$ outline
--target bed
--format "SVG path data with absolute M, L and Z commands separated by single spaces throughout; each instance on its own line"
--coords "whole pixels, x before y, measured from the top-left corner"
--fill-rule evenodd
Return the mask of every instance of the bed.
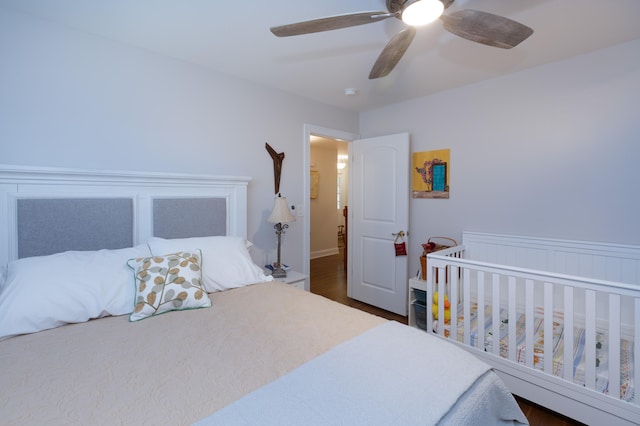
M 418 330 L 359 311 L 274 280 L 252 262 L 246 227 L 248 178 L 154 173 L 104 172 L 0 166 L 1 265 L 0 288 L 0 418 L 3 424 L 387 424 L 477 424 L 479 419 L 497 424 L 518 424 L 527 422 L 510 392 L 490 367 L 465 351 Z
M 428 270 L 425 291 L 413 290 L 413 314 L 419 314 L 418 327 L 447 341 L 455 343 L 489 363 L 515 394 L 587 424 L 640 424 L 640 397 L 636 391 L 640 378 L 640 247 L 627 245 L 469 232 L 465 232 L 461 245 L 427 255 Z

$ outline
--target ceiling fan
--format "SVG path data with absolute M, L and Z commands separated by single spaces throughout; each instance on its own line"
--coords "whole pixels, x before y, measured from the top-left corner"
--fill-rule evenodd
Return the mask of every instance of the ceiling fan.
M 423 25 L 439 18 L 443 23 L 444 29 L 456 35 L 472 41 L 494 47 L 508 49 L 516 46 L 534 33 L 532 28 L 507 18 L 478 10 L 464 9 L 446 14 L 442 12 L 451 6 L 455 0 L 386 0 L 387 11 L 359 12 L 333 16 L 269 28 L 277 37 L 282 37 L 321 32 L 377 22 L 393 17 L 403 20 L 409 26 L 394 36 L 382 50 L 370 72 L 369 79 L 381 78 L 389 74 L 401 59 L 416 35 L 415 26 Z

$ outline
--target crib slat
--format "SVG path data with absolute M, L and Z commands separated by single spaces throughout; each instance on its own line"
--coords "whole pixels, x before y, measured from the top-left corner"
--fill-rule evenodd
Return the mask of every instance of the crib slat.
M 544 371 L 549 374 L 553 374 L 553 284 L 549 282 L 545 282 L 544 285 L 544 357 Z
M 564 379 L 572 382 L 574 378 L 573 367 L 573 363 L 575 351 L 574 344 L 574 324 L 573 299 L 574 301 L 573 292 L 573 287 L 569 286 L 564 286 L 564 342 L 563 375 Z
M 451 319 L 450 323 L 451 331 L 450 338 L 457 342 L 458 331 L 457 322 L 458 314 L 459 292 L 459 267 L 451 267 L 450 274 L 449 276 L 451 281 L 450 310 L 451 315 Z
M 433 295 L 435 290 L 435 286 L 431 277 L 433 275 L 433 271 L 429 271 L 427 274 L 427 280 L 426 303 L 426 315 L 425 319 L 427 332 L 430 333 L 434 333 L 432 321 L 433 316 L 432 308 L 432 304 L 429 299 Z
M 596 346 L 595 337 L 596 329 L 595 325 L 596 319 L 596 292 L 592 290 L 586 290 L 585 323 L 585 386 L 589 389 L 595 389 L 596 377 L 595 371 L 596 361 L 595 352 Z
M 634 347 L 633 362 L 635 375 L 634 382 L 636 389 L 634 396 L 633 402 L 637 404 L 640 403 L 640 391 L 638 391 L 638 386 L 640 386 L 640 298 L 635 298 L 634 315 L 633 314 L 634 322 Z
M 480 271 L 477 271 L 478 275 L 478 311 L 477 334 L 477 348 L 484 351 L 485 345 L 485 293 L 484 272 Z
M 517 298 L 516 278 L 512 276 L 508 276 L 508 329 L 509 327 L 508 336 L 508 359 L 516 363 L 516 361 L 517 328 L 516 330 L 517 320 L 516 304 Z
M 534 368 L 534 320 L 534 281 L 531 279 L 526 279 L 525 283 L 526 287 L 526 295 L 525 299 L 526 303 L 525 312 L 525 317 L 526 325 L 525 323 L 526 333 L 525 339 L 526 349 L 526 357 L 525 362 L 528 367 Z
M 444 303 L 446 291 L 446 283 L 444 278 L 445 276 L 445 272 L 443 268 L 437 268 L 436 276 L 436 280 L 438 284 L 438 294 L 439 294 L 437 306 L 438 318 L 438 333 L 442 336 L 446 336 L 445 325 Z
M 500 291 L 499 282 L 500 278 L 499 274 L 495 273 L 492 276 L 492 334 L 493 332 L 492 341 L 492 353 L 499 356 L 500 352 Z
M 616 294 L 609 294 L 609 376 L 609 395 L 615 398 L 620 398 L 620 295 Z
M 471 274 L 469 268 L 464 268 L 463 275 L 464 279 L 463 284 L 464 287 L 463 292 L 463 339 L 465 345 L 470 346 L 470 319 L 471 293 L 470 289 L 471 281 Z

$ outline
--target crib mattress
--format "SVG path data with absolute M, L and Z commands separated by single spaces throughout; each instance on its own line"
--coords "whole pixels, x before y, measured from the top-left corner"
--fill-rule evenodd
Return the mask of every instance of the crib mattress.
M 497 340 L 500 346 L 499 353 L 501 357 L 507 359 L 509 351 L 508 316 L 506 309 L 500 308 L 500 334 L 496 340 L 493 335 L 493 322 L 492 309 L 491 305 L 485 305 L 484 315 L 484 348 L 486 352 L 493 352 L 493 343 Z M 620 342 L 620 398 L 626 401 L 631 401 L 634 396 L 634 389 L 633 340 L 622 338 Z M 596 334 L 596 390 L 605 394 L 609 394 L 609 368 L 608 349 L 609 343 L 607 334 L 598 330 Z M 562 312 L 554 312 L 553 319 L 553 337 L 552 374 L 563 378 L 564 370 L 564 344 L 565 332 Z M 573 358 L 573 369 L 574 383 L 584 386 L 585 382 L 585 330 L 580 327 L 574 327 Z M 545 361 L 544 346 L 545 339 L 543 327 L 543 312 L 542 308 L 536 308 L 534 323 L 534 369 L 544 370 Z M 516 361 L 521 364 L 526 364 L 527 348 L 525 341 L 525 313 L 518 313 L 516 327 Z M 472 303 L 470 317 L 470 345 L 476 348 L 479 344 L 478 325 L 479 316 L 477 303 Z M 456 339 L 460 342 L 464 342 L 464 314 L 459 314 L 457 320 L 457 334 Z M 444 336 L 449 336 L 450 327 L 446 327 Z M 458 312 L 463 312 L 463 306 L 459 305 Z

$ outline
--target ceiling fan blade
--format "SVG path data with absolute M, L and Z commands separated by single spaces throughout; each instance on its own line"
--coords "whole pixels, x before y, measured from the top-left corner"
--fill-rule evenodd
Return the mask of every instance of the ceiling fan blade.
M 443 22 L 444 29 L 456 35 L 472 41 L 494 47 L 508 49 L 516 46 L 527 38 L 533 33 L 533 29 L 527 26 L 507 18 L 489 13 L 468 9 L 464 9 L 453 13 L 441 16 L 440 18 Z
M 377 22 L 397 15 L 395 13 L 391 13 L 384 11 L 371 11 L 369 12 L 361 12 L 334 16 L 274 27 L 270 28 L 271 32 L 278 37 L 292 36 L 326 31 L 344 28 L 371 23 Z
M 400 60 L 415 37 L 416 31 L 414 27 L 408 27 L 394 36 L 385 47 L 377 59 L 369 75 L 369 79 L 375 79 L 384 77 L 390 73 Z

